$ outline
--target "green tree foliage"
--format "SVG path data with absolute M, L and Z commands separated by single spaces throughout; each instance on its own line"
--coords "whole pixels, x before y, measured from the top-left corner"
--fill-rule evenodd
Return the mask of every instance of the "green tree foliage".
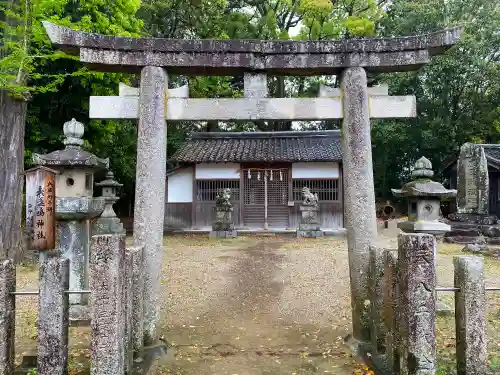
M 449 26 L 460 24 L 464 26 L 464 33 L 460 42 L 445 55 L 433 58 L 432 62 L 418 72 L 383 75 L 377 78 L 389 84 L 391 94 L 416 94 L 418 115 L 415 119 L 379 121 L 374 125 L 373 136 L 376 185 L 378 196 L 390 196 L 390 188 L 399 186 L 407 176 L 408 168 L 423 154 L 430 159 L 437 172 L 450 157 L 457 156 L 461 144 L 468 142 L 498 143 L 500 139 L 499 127 L 500 69 L 500 7 L 498 3 L 485 0 L 464 1 L 460 0 L 443 1 L 439 3 L 429 0 L 408 1 L 400 0 L 394 2 L 380 28 L 384 35 L 407 35 L 430 32 Z
M 12 92 L 30 92 L 32 96 L 29 106 L 26 122 L 25 151 L 26 164 L 30 165 L 32 152 L 48 152 L 62 147 L 62 124 L 74 117 L 86 125 L 86 147 L 101 156 L 110 156 L 112 167 L 119 179 L 132 182 L 135 176 L 135 144 L 136 132 L 134 124 L 129 121 L 88 121 L 88 103 L 90 95 L 116 95 L 119 81 L 127 82 L 129 77 L 122 74 L 107 74 L 96 72 L 90 72 L 81 65 L 77 59 L 52 48 L 41 23 L 44 20 L 78 29 L 106 34 L 140 36 L 143 24 L 135 15 L 141 3 L 137 0 L 120 0 L 111 2 L 99 0 L 63 0 L 53 1 L 33 0 L 28 13 L 24 15 L 29 21 L 29 50 L 24 51 L 19 37 L 17 43 L 10 43 L 13 53 L 0 61 L 0 82 L 5 82 Z M 22 67 L 27 76 L 24 85 L 9 79 L 14 67 Z M 133 192 L 133 185 L 129 182 L 124 188 L 126 193 Z M 26 29 L 18 28 L 16 32 L 21 33 Z
M 9 16 L 17 21 L 10 31 L 2 35 L 3 49 L 9 48 L 12 53 L 0 59 L 0 88 L 8 88 L 14 95 L 32 95 L 26 122 L 26 161 L 33 152 L 48 152 L 62 147 L 62 124 L 73 117 L 86 124 L 87 148 L 101 156 L 109 156 L 114 172 L 123 183 L 126 196 L 133 197 L 135 169 L 136 124 L 129 121 L 88 121 L 88 98 L 92 95 L 116 95 L 119 81 L 137 83 L 137 77 L 86 71 L 77 60 L 51 48 L 40 22 L 46 20 L 83 30 L 116 35 L 148 35 L 156 37 L 179 38 L 322 40 L 379 36 L 399 36 L 429 32 L 452 25 L 465 24 L 465 35 L 460 43 L 444 56 L 438 57 L 418 72 L 370 76 L 370 81 L 388 83 L 392 95 L 413 94 L 417 96 L 418 118 L 405 120 L 374 121 L 373 140 L 377 196 L 390 196 L 390 187 L 399 187 L 409 166 L 421 155 L 429 156 L 437 170 L 465 141 L 498 142 L 500 123 L 499 25 L 500 19 L 498 2 L 483 0 L 260 0 L 115 0 L 33 0 L 16 2 L 17 9 L 1 12 L 0 21 L 4 25 Z M 290 130 L 291 122 L 228 123 L 169 123 L 168 155 L 172 155 L 191 131 L 238 130 Z M 191 97 L 241 97 L 243 93 L 243 77 L 183 77 L 169 76 L 169 82 L 172 88 L 189 82 Z M 317 97 L 319 83 L 338 85 L 337 77 L 270 77 L 270 95 L 277 97 Z M 304 128 L 332 128 L 340 126 L 338 122 L 326 122 L 321 124 L 303 123 Z M 4 0 L 1 4 L 12 4 L 13 0 Z M 16 37 L 6 39 L 7 33 Z

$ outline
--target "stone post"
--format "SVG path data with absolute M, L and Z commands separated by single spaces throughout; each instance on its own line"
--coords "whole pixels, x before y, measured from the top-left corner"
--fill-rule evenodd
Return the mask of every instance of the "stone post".
M 399 302 L 398 315 L 400 326 L 401 341 L 399 350 L 401 358 L 401 375 L 434 375 L 436 371 L 436 282 L 435 255 L 436 241 L 434 235 L 424 234 L 400 234 L 398 238 L 398 264 Z
M 165 70 L 159 67 L 148 66 L 143 68 L 141 72 L 137 156 L 136 186 L 134 220 L 134 246 L 145 245 L 143 261 L 144 273 L 144 338 L 146 344 L 154 342 L 156 327 L 159 318 L 160 272 L 162 263 L 165 198 L 166 167 L 167 161 L 166 149 L 167 129 L 165 121 L 168 83 L 168 78 Z
M 62 220 L 57 222 L 57 227 L 59 238 L 60 250 L 61 256 L 69 260 L 70 283 L 68 287 L 72 290 L 83 290 L 87 289 L 88 283 L 88 241 L 89 243 L 87 222 L 84 220 L 76 220 L 64 221 Z M 68 297 L 70 302 L 78 310 L 79 307 L 87 304 L 89 298 L 85 295 L 74 294 Z M 79 312 L 75 310 L 75 317 L 80 316 Z
M 370 340 L 369 305 L 368 286 L 369 264 L 369 241 L 377 236 L 376 216 L 371 143 L 371 134 L 368 100 L 367 79 L 365 69 L 358 67 L 345 69 L 342 74 L 341 85 L 343 92 L 343 105 L 344 115 L 342 131 L 342 150 L 343 156 L 345 225 L 347 232 L 353 320 L 353 337 L 366 342 Z
M 11 294 L 15 292 L 16 280 L 16 274 L 15 267 L 12 260 L 4 260 L 0 262 L 0 375 L 12 375 L 14 371 L 15 347 L 14 343 L 15 335 L 15 295 Z
M 134 278 L 133 271 L 135 259 L 143 250 L 143 247 L 133 247 L 127 249 L 125 253 L 125 280 L 124 284 L 125 292 L 124 298 L 125 304 L 125 340 L 124 344 L 125 350 L 125 374 L 131 374 L 132 370 L 134 351 L 134 338 L 133 334 L 135 326 L 134 324 L 133 315 L 134 300 L 136 296 L 134 294 Z M 142 319 L 136 324 L 141 327 L 141 343 L 142 341 Z
M 143 282 L 143 260 L 144 246 L 136 247 L 133 255 L 132 264 L 132 319 L 132 342 L 133 350 L 135 353 L 141 350 L 143 346 L 144 334 L 144 319 Z
M 67 291 L 69 287 L 69 259 L 49 258 L 41 262 L 40 267 L 40 283 L 38 329 L 38 375 L 66 375 L 68 363 L 68 339 L 69 317 L 69 301 Z
M 383 313 L 385 321 L 385 326 L 387 330 L 385 346 L 386 346 L 386 355 L 388 366 L 395 374 L 398 374 L 400 370 L 400 361 L 398 349 L 399 345 L 399 335 L 398 312 L 397 310 L 399 298 L 398 293 L 397 265 L 398 261 L 398 256 L 397 251 L 386 250 L 384 254 L 384 277 L 385 281 L 384 306 Z
M 385 250 L 381 245 L 370 245 L 370 298 L 372 323 L 371 330 L 372 354 L 385 354 L 386 329 L 384 319 L 384 253 Z
M 90 282 L 91 298 L 90 303 L 92 336 L 91 345 L 91 375 L 123 375 L 125 368 L 125 307 L 124 294 L 125 244 L 125 235 L 121 234 L 107 235 L 97 235 L 92 237 L 91 248 L 90 273 Z
M 486 374 L 487 368 L 487 361 L 486 316 L 486 298 L 484 276 L 484 261 L 482 257 L 462 256 L 456 256 L 454 260 L 455 273 L 454 274 L 454 286 L 461 289 L 455 295 L 456 350 L 457 364 L 457 375 L 482 375 Z

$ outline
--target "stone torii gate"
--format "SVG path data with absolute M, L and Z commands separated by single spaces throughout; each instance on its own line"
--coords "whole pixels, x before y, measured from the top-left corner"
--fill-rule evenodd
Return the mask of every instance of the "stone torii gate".
M 45 28 L 53 44 L 70 53 L 79 53 L 81 61 L 94 70 L 141 73 L 139 92 L 115 97 L 91 97 L 90 117 L 95 118 L 120 118 L 139 119 L 138 133 L 136 201 L 134 215 L 134 244 L 145 244 L 143 264 L 144 270 L 144 331 L 145 343 L 154 340 L 159 314 L 159 296 L 165 190 L 167 120 L 320 120 L 343 118 L 342 143 L 344 171 L 345 225 L 347 231 L 353 315 L 353 336 L 360 341 L 368 341 L 370 337 L 368 322 L 369 301 L 368 294 L 369 242 L 377 236 L 370 128 L 370 118 L 407 117 L 415 116 L 415 98 L 411 96 L 390 97 L 385 90 L 368 89 L 366 72 L 391 72 L 417 70 L 430 61 L 430 57 L 442 53 L 456 43 L 460 36 L 460 28 L 455 28 L 420 36 L 375 39 L 357 39 L 337 41 L 260 41 L 238 40 L 178 40 L 106 36 L 78 31 L 44 22 Z M 245 75 L 245 99 L 193 99 L 168 97 L 168 73 L 183 75 Z M 267 75 L 341 75 L 341 89 L 328 92 L 324 90 L 320 98 L 267 98 Z

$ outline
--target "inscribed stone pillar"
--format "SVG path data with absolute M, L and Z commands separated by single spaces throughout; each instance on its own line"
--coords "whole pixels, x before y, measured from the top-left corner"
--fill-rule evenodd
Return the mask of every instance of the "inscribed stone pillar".
M 69 287 L 69 268 L 70 260 L 62 258 L 49 258 L 41 262 L 40 267 L 40 285 L 38 327 L 38 375 L 66 375 L 68 364 L 68 340 L 69 318 L 69 304 L 67 291 Z
M 457 375 L 466 375 L 470 374 L 479 375 L 486 375 L 487 359 L 486 319 L 486 297 L 484 277 L 484 262 L 483 257 L 459 256 L 454 258 L 454 265 L 455 269 L 454 280 L 454 286 L 461 289 L 455 295 L 456 348 L 457 366 Z
M 370 304 L 368 292 L 369 260 L 369 250 L 370 240 L 377 236 L 375 201 L 369 112 L 368 101 L 367 79 L 365 69 L 358 67 L 345 69 L 342 74 L 341 85 L 343 92 L 343 106 L 344 116 L 342 132 L 342 137 L 345 225 L 347 231 L 353 322 L 353 338 L 363 341 L 370 341 Z
M 10 375 L 14 373 L 14 366 L 15 354 L 14 350 L 15 346 L 15 295 L 11 294 L 15 292 L 16 280 L 16 274 L 15 267 L 12 260 L 2 260 L 0 263 L 0 375 Z
M 457 212 L 460 214 L 483 214 L 487 215 L 489 212 L 489 183 L 488 166 L 483 146 L 470 143 L 466 143 L 461 146 L 457 174 Z
M 126 323 L 125 315 L 126 305 L 123 284 L 125 280 L 124 271 L 126 265 L 125 256 L 125 235 L 118 234 L 98 235 L 92 237 L 90 267 L 90 282 L 91 298 L 90 302 L 92 335 L 91 346 L 91 375 L 123 375 L 125 368 L 125 339 Z
M 401 375 L 436 375 L 436 277 L 435 258 L 436 240 L 433 235 L 425 234 L 400 234 L 398 238 L 398 267 L 399 297 L 398 316 L 400 327 L 400 345 L 399 349 L 401 364 Z
M 166 115 L 166 95 L 168 87 L 168 78 L 165 70 L 159 67 L 143 67 L 141 74 L 139 109 L 136 182 L 134 217 L 134 246 L 144 245 L 143 270 L 144 290 L 144 338 L 146 344 L 154 342 L 156 327 L 159 318 L 160 274 L 162 263 L 163 243 L 162 245 L 164 220 L 166 169 L 167 160 L 166 149 L 167 130 L 165 121 Z

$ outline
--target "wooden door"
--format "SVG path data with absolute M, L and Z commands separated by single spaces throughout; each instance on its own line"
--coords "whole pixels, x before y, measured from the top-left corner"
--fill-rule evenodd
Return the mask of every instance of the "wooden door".
M 266 220 L 266 212 L 268 227 L 274 228 L 284 228 L 288 227 L 289 215 L 288 198 L 288 169 L 243 169 L 243 195 L 243 223 L 245 227 L 254 228 L 264 228 Z

